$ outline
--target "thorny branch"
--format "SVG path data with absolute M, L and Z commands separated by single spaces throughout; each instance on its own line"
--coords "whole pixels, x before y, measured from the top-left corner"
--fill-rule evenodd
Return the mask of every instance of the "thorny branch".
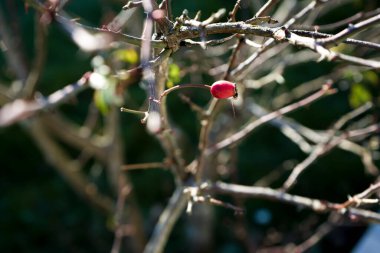
M 0 91 L 3 105 L 0 110 L 0 126 L 4 127 L 22 121 L 29 121 L 23 126 L 33 138 L 47 158 L 77 192 L 93 205 L 109 214 L 116 210 L 115 238 L 112 253 L 120 252 L 123 238 L 132 233 L 138 242 L 135 251 L 141 252 L 145 239 L 140 215 L 133 199 L 133 190 L 125 172 L 136 169 L 150 169 L 157 168 L 170 169 L 175 179 L 176 187 L 143 252 L 163 252 L 174 225 L 186 208 L 191 209 L 192 203 L 201 203 L 228 208 L 241 213 L 241 208 L 213 197 L 208 193 L 269 199 L 309 209 L 319 213 L 330 213 L 364 221 L 380 223 L 380 214 L 363 209 L 367 205 L 379 204 L 378 197 L 369 198 L 380 190 L 380 183 L 376 183 L 342 203 L 337 203 L 295 195 L 284 192 L 293 186 L 301 174 L 310 164 L 335 147 L 347 150 L 362 157 L 363 162 L 374 174 L 378 173 L 369 150 L 354 142 L 355 138 L 379 132 L 379 123 L 373 122 L 364 127 L 342 131 L 343 126 L 349 121 L 371 108 L 368 104 L 344 116 L 330 129 L 324 132 L 314 131 L 294 121 L 287 120 L 284 115 L 306 106 L 326 95 L 334 92 L 329 82 L 318 91 L 299 101 L 263 115 L 264 110 L 253 110 L 255 103 L 250 103 L 244 90 L 250 86 L 245 83 L 240 83 L 242 91 L 239 109 L 242 114 L 246 112 L 257 114 L 258 118 L 249 118 L 246 125 L 232 130 L 229 136 L 222 138 L 224 130 L 215 130 L 226 115 L 220 110 L 221 100 L 212 99 L 206 109 L 192 101 L 190 97 L 181 96 L 200 116 L 200 127 L 197 156 L 187 166 L 181 145 L 173 131 L 175 124 L 170 118 L 167 108 L 167 95 L 176 90 L 186 88 L 211 88 L 206 84 L 184 84 L 165 89 L 170 61 L 176 54 L 181 55 L 180 47 L 201 46 L 205 55 L 210 46 L 218 46 L 227 51 L 227 42 L 236 38 L 236 43 L 223 70 L 223 79 L 237 82 L 258 72 L 262 64 L 277 56 L 295 57 L 288 45 L 315 52 L 320 60 L 339 61 L 344 64 L 358 65 L 380 70 L 380 63 L 376 58 L 370 59 L 363 53 L 348 55 L 329 48 L 342 43 L 351 44 L 376 51 L 380 49 L 379 43 L 351 37 L 373 27 L 380 22 L 379 9 L 360 13 L 332 24 L 321 26 L 322 30 L 345 26 L 346 28 L 335 34 L 327 34 L 318 32 L 292 29 L 310 14 L 315 14 L 318 7 L 322 6 L 328 1 L 314 0 L 286 20 L 279 20 L 279 26 L 269 14 L 282 2 L 277 0 L 268 0 L 250 20 L 236 21 L 242 1 L 237 0 L 226 22 L 220 22 L 227 10 L 221 9 L 202 22 L 198 13 L 193 20 L 185 12 L 172 23 L 171 1 L 162 1 L 159 6 L 155 0 L 129 1 L 118 14 L 122 16 L 132 8 L 142 7 L 146 13 L 144 27 L 141 36 L 133 36 L 122 32 L 129 22 L 115 20 L 104 27 L 87 26 L 82 22 L 74 21 L 63 10 L 66 0 L 55 6 L 54 1 L 49 1 L 44 5 L 38 1 L 26 1 L 42 15 L 51 19 L 37 24 L 36 35 L 36 57 L 34 67 L 30 70 L 25 66 L 24 57 L 18 50 L 19 45 L 12 43 L 14 35 L 5 24 L 4 13 L 0 9 L 0 33 L 8 63 L 12 67 L 16 78 L 22 82 L 21 90 L 13 93 L 2 84 Z M 156 136 L 165 152 L 165 158 L 160 162 L 122 165 L 124 161 L 118 112 L 113 105 L 109 115 L 105 115 L 104 136 L 93 133 L 82 135 L 79 127 L 72 124 L 59 115 L 49 115 L 49 111 L 76 97 L 78 93 L 89 87 L 88 82 L 91 72 L 86 73 L 76 82 L 46 96 L 38 96 L 39 80 L 43 70 L 47 35 L 44 30 L 52 22 L 57 22 L 80 49 L 86 52 L 96 52 L 115 49 L 127 44 L 140 47 L 140 66 L 112 73 L 120 80 L 132 74 L 142 78 L 142 83 L 146 87 L 148 105 L 146 110 L 120 109 L 125 112 L 142 115 L 149 131 Z M 247 186 L 224 183 L 216 179 L 217 162 L 213 159 L 228 147 L 236 146 L 257 128 L 266 123 L 270 123 L 278 127 L 309 156 L 295 167 L 281 190 L 275 190 L 268 187 Z M 95 184 L 91 183 L 81 171 L 81 164 L 67 154 L 54 137 L 98 160 L 106 167 L 110 183 L 116 190 L 118 197 L 114 200 L 99 191 Z M 331 230 L 330 224 L 320 226 L 316 235 L 295 248 L 307 249 Z M 282 75 L 286 69 L 287 61 L 281 61 L 281 65 L 268 75 L 271 79 L 266 84 Z M 243 60 L 245 45 L 250 45 L 249 57 Z M 227 37 L 206 40 L 210 36 L 222 34 Z M 272 104 L 275 108 L 279 99 L 273 99 Z M 126 212 L 131 214 L 131 219 L 125 219 Z M 191 195 L 190 189 L 195 189 L 196 195 Z M 291 14 L 291 10 L 283 9 L 284 13 Z M 266 85 L 260 85 L 255 88 L 265 89 Z M 237 127 L 243 120 L 239 117 Z M 204 186 L 204 181 L 212 181 Z M 263 42 L 257 43 L 259 37 Z
M 329 84 L 325 84 L 322 89 L 308 97 L 302 100 L 277 110 L 249 123 L 240 130 L 230 136 L 210 147 L 205 151 L 210 154 L 211 154 L 221 149 L 225 148 L 234 144 L 242 140 L 255 129 L 260 126 L 272 120 L 285 114 L 303 107 L 308 104 L 312 103 L 323 96 L 332 92 L 331 87 L 331 83 Z
M 341 215 L 344 215 L 352 219 L 360 219 L 369 222 L 373 222 L 380 223 L 380 214 L 374 212 L 352 207 L 342 207 L 342 205 L 338 203 L 327 202 L 327 201 L 289 194 L 282 191 L 264 187 L 239 185 L 220 182 L 215 183 L 206 187 L 206 190 L 221 194 L 236 195 L 244 197 L 259 198 L 277 201 L 297 206 L 297 207 L 310 209 L 316 212 L 322 213 L 327 212 L 335 212 Z M 378 189 L 378 185 L 372 188 Z

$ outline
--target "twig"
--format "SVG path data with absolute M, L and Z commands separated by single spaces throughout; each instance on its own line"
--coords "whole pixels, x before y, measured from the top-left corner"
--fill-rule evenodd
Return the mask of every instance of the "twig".
M 322 89 L 300 101 L 296 102 L 264 116 L 258 119 L 248 123 L 245 127 L 223 140 L 213 146 L 208 148 L 206 151 L 207 154 L 211 154 L 221 149 L 225 148 L 238 142 L 242 140 L 250 133 L 255 129 L 260 126 L 270 121 L 287 113 L 291 112 L 300 108 L 317 100 L 327 94 L 331 93 L 331 84 L 326 84 Z
M 111 31 L 120 32 L 123 28 L 131 19 L 133 14 L 135 13 L 136 9 L 128 11 L 126 11 L 128 10 L 123 8 L 126 6 L 123 6 L 122 10 L 112 19 L 113 20 L 106 25 L 103 25 L 103 29 L 104 28 Z M 131 2 L 132 1 L 128 2 L 131 3 Z
M 232 11 L 229 14 L 229 20 L 227 21 L 231 22 L 235 22 L 236 20 L 236 14 L 239 8 L 240 8 L 240 4 L 241 0 L 237 0 L 234 6 Z
M 196 196 L 196 197 L 192 199 L 195 203 L 206 203 L 222 207 L 233 210 L 235 213 L 236 214 L 242 214 L 244 213 L 244 209 L 222 201 L 211 197 L 209 196 Z
M 322 141 L 327 139 L 328 137 L 326 134 L 320 133 L 304 126 L 293 120 L 289 119 L 285 117 L 281 117 L 268 122 L 277 127 L 284 127 L 286 126 L 292 128 L 296 132 L 303 136 L 307 139 L 315 143 L 320 143 L 322 139 Z M 373 175 L 378 175 L 378 170 L 375 164 L 373 163 L 372 158 L 370 151 L 359 145 L 344 138 L 337 146 L 341 149 L 350 152 L 361 157 L 362 158 L 362 162 L 368 172 Z M 260 117 L 265 114 L 259 114 Z
M 309 153 L 313 150 L 311 146 L 297 130 L 290 126 L 281 122 L 284 122 L 278 119 L 274 119 L 269 123 L 279 128 L 282 133 L 291 141 L 297 145 L 304 153 Z M 266 110 L 259 105 L 253 101 L 249 101 L 247 105 L 249 111 L 259 118 L 268 114 L 267 110 Z
M 35 25 L 36 29 L 35 34 L 35 58 L 33 62 L 32 68 L 26 80 L 24 88 L 21 92 L 23 97 L 30 99 L 32 98 L 36 88 L 38 81 L 43 69 L 46 56 L 46 49 L 47 45 L 46 38 L 47 31 L 44 26 L 40 21 L 38 16 L 36 14 L 35 21 Z
M 321 240 L 334 229 L 334 226 L 331 221 L 326 221 L 317 228 L 315 233 L 313 235 L 303 242 L 295 246 L 294 249 L 292 246 L 292 250 L 295 252 L 304 252 L 311 248 L 311 247 L 315 245 Z M 335 214 L 331 214 L 331 216 L 335 216 Z
M 27 101 L 29 100 L 18 99 L 11 102 L 3 106 L 0 110 L 0 126 L 7 126 L 30 117 L 42 110 L 48 110 L 54 108 L 72 98 L 89 86 L 86 85 L 90 73 L 86 73 L 76 83 L 68 85 L 62 89 L 55 92 L 50 95 L 46 98 L 40 98 L 37 100 Z
M 141 119 L 141 123 L 145 124 L 149 116 L 149 112 L 147 111 L 142 111 L 134 110 L 123 107 L 121 107 L 120 110 L 121 112 L 125 112 L 138 115 L 142 115 L 144 117 Z
M 338 205 L 341 208 L 346 208 L 355 205 L 355 206 L 359 206 L 360 204 L 365 203 L 365 199 L 370 196 L 374 194 L 379 191 L 380 187 L 380 182 L 377 182 L 377 183 L 370 185 L 367 189 L 362 192 L 357 194 L 352 197 L 349 197 L 349 199 L 343 203 Z M 377 203 L 379 202 L 379 198 L 377 198 L 375 203 Z
M 127 43 L 132 45 L 141 46 L 142 44 L 146 39 L 142 38 L 140 38 L 130 35 L 125 34 L 120 32 L 116 32 L 105 28 L 101 28 L 89 26 L 82 24 L 78 22 L 71 21 L 69 18 L 64 16 L 58 13 L 56 17 L 58 22 L 59 22 L 65 27 L 67 32 L 72 35 L 75 30 L 74 26 L 75 26 L 89 30 L 99 32 L 104 34 L 108 34 L 119 41 Z M 157 48 L 165 48 L 167 45 L 164 41 L 160 40 L 150 40 L 152 47 Z M 79 31 L 77 31 L 77 34 L 79 34 Z M 110 43 L 108 43 L 109 47 Z
M 40 121 L 45 125 L 47 130 L 59 138 L 59 139 L 76 148 L 90 154 L 98 159 L 103 162 L 106 162 L 107 155 L 104 149 L 105 148 L 101 136 L 95 135 L 90 137 L 81 135 L 79 127 L 69 122 L 62 117 L 58 114 L 42 114 Z
M 219 20 L 225 15 L 226 11 L 226 9 L 220 9 L 215 13 L 211 14 L 210 17 L 203 21 L 202 21 L 200 25 L 204 27 L 205 26 L 215 22 Z M 185 23 L 186 25 L 186 22 Z
M 191 109 L 196 112 L 201 116 L 204 115 L 204 111 L 203 108 L 192 102 L 189 97 L 186 96 L 182 94 L 179 94 L 179 96 L 185 103 L 189 104 Z
M 257 25 L 261 23 L 275 24 L 279 22 L 278 21 L 274 19 L 273 19 L 269 16 L 263 16 L 261 17 L 254 17 L 245 21 L 244 22 L 248 24 Z
M 122 224 L 125 222 L 123 218 L 124 208 L 126 199 L 131 190 L 132 189 L 125 185 L 119 190 L 118 197 L 116 204 L 115 220 L 116 226 L 114 234 L 114 238 L 113 245 L 111 251 L 111 253 L 119 253 L 121 248 L 122 238 L 126 235 L 125 230 L 125 224 Z M 128 229 L 128 230 L 131 234 L 132 230 L 132 229 Z
M 162 213 L 150 239 L 144 250 L 144 253 L 160 253 L 164 251 L 164 248 L 174 225 L 185 208 L 188 200 L 188 194 L 185 194 L 182 187 L 177 187 L 177 188 L 170 199 L 165 209 Z
M 340 118 L 334 125 L 332 129 L 328 131 L 327 138 L 321 141 L 314 149 L 309 156 L 295 167 L 290 175 L 284 183 L 282 189 L 288 192 L 290 188 L 293 187 L 297 180 L 297 179 L 316 159 L 325 154 L 340 143 L 345 138 L 349 136 L 349 134 L 342 135 L 345 137 L 342 137 L 333 139 L 335 133 L 348 121 L 364 113 L 368 110 L 372 108 L 372 104 L 368 103 L 345 115 Z
M 164 169 L 168 167 L 168 164 L 164 162 L 151 162 L 153 163 L 149 163 L 131 164 L 127 164 L 122 166 L 121 169 L 122 171 L 139 170 L 151 169 L 158 168 L 164 168 Z
M 255 15 L 255 17 L 259 17 L 267 15 L 268 12 L 273 8 L 276 3 L 277 5 L 278 0 L 268 0 L 258 11 Z
M 178 85 L 170 88 L 164 91 L 160 96 L 159 101 L 161 102 L 162 99 L 170 93 L 174 91 L 179 89 L 190 88 L 199 88 L 210 89 L 210 87 L 209 85 L 201 84 L 181 84 L 183 85 Z
M 177 138 L 173 133 L 172 123 L 169 121 L 169 117 L 167 109 L 166 96 L 159 97 L 160 101 L 156 102 L 159 106 L 161 114 L 161 119 L 159 119 L 161 123 L 161 129 L 156 135 L 165 151 L 167 159 L 170 163 L 169 169 L 170 168 L 174 176 L 177 187 L 180 187 L 183 183 L 185 172 L 185 162 L 183 158 L 182 151 Z M 162 94 L 165 88 L 167 80 L 167 74 L 169 70 L 169 61 L 167 58 L 163 63 L 155 68 L 156 76 L 156 82 L 158 94 Z
M 231 71 L 231 76 L 235 78 L 239 78 L 239 76 L 244 76 L 244 74 L 250 70 L 250 65 L 263 53 L 269 49 L 273 46 L 274 39 L 269 39 L 263 44 L 262 48 L 253 54 L 244 61 L 239 64 L 235 69 Z M 316 4 L 317 4 L 317 0 L 315 0 L 309 4 L 293 17 L 284 24 L 284 27 L 287 28 L 294 24 L 297 20 L 301 18 L 315 8 Z M 269 1 L 267 2 L 271 2 L 273 1 Z
M 367 18 L 375 15 L 380 14 L 380 8 L 379 8 L 372 11 L 366 12 L 359 12 L 352 16 L 342 20 L 340 20 L 334 23 L 323 25 L 318 25 L 318 29 L 325 31 L 326 30 L 332 30 L 340 27 L 345 25 L 349 25 L 349 24 L 357 21 L 363 18 Z
M 234 34 L 227 37 L 220 39 L 216 39 L 205 41 L 200 41 L 202 42 L 192 40 L 190 39 L 185 39 L 182 43 L 181 41 L 181 45 L 183 44 L 186 46 L 196 45 L 201 46 L 216 46 L 224 43 L 236 37 L 238 35 Z
M 348 28 L 345 29 L 333 36 L 328 38 L 320 39 L 317 40 L 317 43 L 326 46 L 336 45 L 343 41 L 350 36 L 359 32 L 380 21 L 380 14 L 377 15 L 366 20 L 365 20 L 353 25 L 349 25 Z
M 111 214 L 113 210 L 114 204 L 110 198 L 98 192 L 95 185 L 87 180 L 81 173 L 78 164 L 69 159 L 67 155 L 49 135 L 41 122 L 37 119 L 30 123 L 32 124 L 27 129 L 45 156 L 49 163 L 51 163 L 66 180 L 77 193 L 90 203 L 107 214 Z
M 230 80 L 231 77 L 230 76 L 232 70 L 236 62 L 237 57 L 238 53 L 241 49 L 245 43 L 245 42 L 244 38 L 239 38 L 239 39 L 229 59 L 228 66 L 228 67 L 224 75 L 223 79 L 226 80 Z
M 23 57 L 22 52 L 19 48 L 17 41 L 14 37 L 9 29 L 9 24 L 6 20 L 3 13 L 3 7 L 0 10 L 0 36 L 3 42 L 7 49 L 5 52 L 5 56 L 7 61 L 9 65 L 12 69 L 19 80 L 20 80 L 24 83 L 27 77 L 28 70 Z
M 142 2 L 144 1 L 131 1 L 133 0 L 129 1 L 128 0 L 127 4 L 122 7 L 123 10 L 125 10 L 133 8 L 142 6 Z
M 141 215 L 135 202 L 133 196 L 133 192 L 128 193 L 128 189 L 131 189 L 131 184 L 127 174 L 121 173 L 120 168 L 122 166 L 124 158 L 123 145 L 121 136 L 120 119 L 120 114 L 118 109 L 115 105 L 111 107 L 105 119 L 104 136 L 104 142 L 107 148 L 107 162 L 106 171 L 111 186 L 113 186 L 114 190 L 118 195 L 118 201 L 122 202 L 115 212 L 116 218 L 120 218 L 116 223 L 121 227 L 123 227 L 127 221 L 122 219 L 124 207 L 123 202 L 126 201 L 127 194 L 128 194 L 128 210 L 124 212 L 129 214 L 129 223 L 134 227 L 134 232 L 132 235 L 133 240 L 132 241 L 136 252 L 141 252 L 145 244 L 145 235 L 143 231 L 142 224 L 143 224 Z M 122 240 L 123 234 L 119 237 L 118 235 L 115 239 L 114 249 L 117 249 L 118 240 Z M 116 227 L 116 233 L 118 232 Z
M 376 49 L 380 49 L 380 44 L 372 42 L 348 38 L 342 41 L 342 42 L 346 44 L 356 45 L 371 48 Z M 329 38 L 333 36 L 335 36 L 334 35 L 323 33 L 313 31 L 297 30 L 291 30 L 291 32 L 295 33 L 298 35 L 316 38 Z
M 294 205 L 298 207 L 310 209 L 318 213 L 334 212 L 341 215 L 345 215 L 352 219 L 360 219 L 367 222 L 371 222 L 380 223 L 380 214 L 362 209 L 354 208 L 350 207 L 346 208 L 341 208 L 339 204 L 334 203 L 323 200 L 316 199 L 295 195 L 289 194 L 279 190 L 275 190 L 267 187 L 247 186 L 240 185 L 221 182 L 216 182 L 216 183 L 208 186 L 205 190 L 222 194 L 234 195 L 246 197 L 266 199 Z
M 300 36 L 293 33 L 288 30 L 280 29 L 282 30 L 278 30 L 274 36 L 279 41 L 284 40 L 296 46 L 300 46 L 308 48 L 314 51 L 320 55 L 320 61 L 325 59 L 329 61 L 340 59 L 352 63 L 369 67 L 376 69 L 380 69 L 380 62 L 378 61 L 362 59 L 362 58 L 351 56 L 340 53 L 336 53 L 331 51 L 324 47 L 319 43 L 317 43 L 314 39 Z

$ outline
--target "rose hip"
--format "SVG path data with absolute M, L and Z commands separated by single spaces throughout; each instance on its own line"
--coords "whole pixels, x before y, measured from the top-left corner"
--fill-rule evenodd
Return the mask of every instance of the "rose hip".
M 221 80 L 213 83 L 211 86 L 211 87 L 210 91 L 213 97 L 220 99 L 224 99 L 232 97 L 235 98 L 238 96 L 236 85 L 236 84 L 225 80 Z

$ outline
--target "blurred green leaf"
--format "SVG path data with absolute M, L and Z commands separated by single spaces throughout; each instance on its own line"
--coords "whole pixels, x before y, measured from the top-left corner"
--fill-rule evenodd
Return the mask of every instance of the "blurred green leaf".
M 117 86 L 117 79 L 111 76 L 107 76 L 106 78 L 105 76 L 106 83 L 105 87 L 102 89 L 96 89 L 94 95 L 94 101 L 96 106 L 103 115 L 107 114 L 109 110 L 110 105 L 115 105 L 120 106 L 122 102 L 122 98 L 117 94 L 116 90 Z
M 173 63 L 169 65 L 169 72 L 168 76 L 167 87 L 169 88 L 173 87 L 173 86 L 181 81 L 180 71 L 180 67 L 177 65 Z
M 364 85 L 360 83 L 355 83 L 357 84 L 353 84 L 349 97 L 349 101 L 351 106 L 354 108 L 356 108 L 372 100 L 372 95 Z
M 371 84 L 371 85 L 376 86 L 379 84 L 379 79 L 377 74 L 373 71 L 367 71 L 363 73 L 363 76 L 364 80 Z
M 133 49 L 121 49 L 114 51 L 113 54 L 115 58 L 121 61 L 132 64 L 136 64 L 138 61 L 138 57 L 139 59 L 137 52 Z

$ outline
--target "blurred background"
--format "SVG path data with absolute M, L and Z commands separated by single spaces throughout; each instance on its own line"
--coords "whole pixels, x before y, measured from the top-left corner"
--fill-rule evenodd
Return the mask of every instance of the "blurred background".
M 79 194 L 48 160 L 28 130 L 31 121 L 27 120 L 0 128 L 0 252 L 109 252 L 114 240 L 115 215 L 93 205 Z M 1 0 L 0 5 L 0 27 L 10 33 L 22 66 L 16 70 L 10 62 L 3 36 L 1 42 L 0 64 L 1 106 L 9 101 L 5 94 L 17 94 L 20 84 L 20 71 L 34 69 L 38 53 L 43 54 L 40 73 L 37 84 L 38 95 L 46 96 L 81 78 L 83 74 L 96 68 L 96 59 L 103 61 L 114 69 L 128 69 L 138 65 L 139 47 L 123 45 L 116 49 L 85 53 L 74 43 L 70 34 L 57 21 L 41 21 L 41 14 L 31 5 L 19 0 Z M 303 84 L 320 77 L 326 80 L 333 74 L 334 86 L 340 91 L 288 116 L 314 131 L 326 130 L 344 114 L 370 101 L 374 103 L 374 108 L 350 124 L 357 128 L 368 122 L 377 122 L 379 115 L 379 72 L 335 62 L 316 62 L 317 56 L 302 59 L 302 50 L 290 46 L 288 51 L 268 61 L 241 80 L 240 85 L 248 85 L 266 75 L 281 65 L 281 78 L 262 87 L 241 89 L 243 94 L 270 111 L 293 101 L 291 92 Z M 207 242 L 200 242 L 195 239 L 200 232 L 197 227 L 203 219 L 183 214 L 171 234 L 164 252 L 246 252 L 250 250 L 301 243 L 311 236 L 324 221 L 337 219 L 326 214 L 319 214 L 292 206 L 265 200 L 228 198 L 220 196 L 222 200 L 244 207 L 246 211 L 243 215 L 236 215 L 232 210 L 212 206 L 212 215 L 207 217 L 210 228 Z M 218 156 L 219 165 L 215 167 L 218 179 L 245 185 L 261 185 L 279 188 L 292 168 L 308 156 L 274 126 L 268 124 L 256 131 L 237 147 L 229 149 Z M 339 149 L 334 149 L 314 163 L 290 193 L 337 202 L 344 202 L 349 194 L 355 194 L 367 188 L 378 177 L 378 171 L 368 171 L 358 155 Z M 159 216 L 175 188 L 174 180 L 169 170 L 157 169 L 123 171 L 130 180 L 145 239 L 151 234 Z M 233 43 L 228 47 L 182 48 L 171 58 L 168 86 L 183 83 L 212 83 L 219 76 L 218 66 L 228 61 Z M 123 144 L 123 164 L 162 162 L 166 157 L 158 140 L 148 133 L 137 115 L 120 113 L 120 140 Z M 96 123 L 92 131 L 101 134 L 110 110 L 108 104 L 116 95 L 98 94 L 92 90 L 86 90 L 58 108 L 44 113 L 60 115 L 74 124 L 84 125 L 93 119 L 87 115 L 96 115 Z M 177 93 L 168 97 L 168 109 L 171 121 L 175 122 L 186 163 L 190 163 L 197 153 L 200 125 L 196 114 Z M 67 2 L 63 11 L 87 26 L 100 27 L 109 23 L 120 11 L 126 1 L 110 0 L 77 0 Z M 350 252 L 366 230 L 367 224 L 359 222 L 339 221 L 323 239 L 311 248 L 310 252 Z M 105 195 L 116 201 L 117 195 L 110 184 L 109 176 L 101 163 L 60 140 L 61 146 L 73 160 L 79 162 L 82 173 Z M 365 1 L 355 0 L 342 2 L 333 9 L 314 13 L 314 23 L 321 26 L 339 21 L 357 13 L 374 10 L 380 6 L 379 1 Z M 232 9 L 236 1 L 214 0 L 196 1 L 172 1 L 173 14 L 176 18 L 186 8 L 191 18 L 201 9 L 203 20 L 220 8 Z M 137 110 L 146 106 L 146 93 L 136 80 L 127 84 L 120 105 Z M 144 15 L 141 7 L 131 11 L 131 16 L 123 31 L 136 36 L 141 34 Z M 266 1 L 242 0 L 236 20 L 248 20 Z M 357 142 L 372 154 L 374 165 L 379 166 L 378 144 L 379 136 L 374 134 Z M 231 123 L 231 130 L 238 127 L 248 117 L 238 102 L 236 106 L 237 114 L 235 123 L 230 104 L 226 103 L 222 109 Z M 210 99 L 208 92 L 190 89 L 179 93 L 184 94 L 201 107 L 206 106 Z M 370 58 L 379 57 L 378 51 L 347 46 L 338 50 Z M 283 1 L 288 3 L 292 16 L 310 1 Z M 239 56 L 242 60 L 249 56 L 249 50 L 245 48 Z M 295 28 L 306 29 L 307 19 Z M 277 13 L 280 24 L 288 18 Z M 43 52 L 36 50 L 38 43 L 42 43 Z M 335 33 L 343 28 L 338 27 L 327 32 Z M 39 42 L 41 28 L 45 39 Z M 285 56 L 301 61 L 293 62 Z

